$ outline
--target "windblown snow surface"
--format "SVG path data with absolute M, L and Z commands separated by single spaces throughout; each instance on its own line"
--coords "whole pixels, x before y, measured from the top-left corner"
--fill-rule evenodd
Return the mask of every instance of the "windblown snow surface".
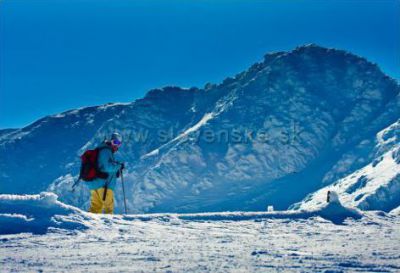
M 57 196 L 51 193 L 42 193 L 38 195 L 0 195 L 0 263 L 2 272 L 266 272 L 400 272 L 400 217 L 397 212 L 388 214 L 376 211 L 363 212 L 343 207 L 338 201 L 315 210 L 267 212 L 233 212 L 186 214 L 161 214 L 117 215 L 111 216 L 90 214 L 57 201 Z

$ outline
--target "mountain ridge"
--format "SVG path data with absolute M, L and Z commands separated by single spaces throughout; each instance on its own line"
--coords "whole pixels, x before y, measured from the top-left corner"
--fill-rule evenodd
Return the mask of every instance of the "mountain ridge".
M 376 133 L 393 123 L 400 114 L 399 86 L 396 81 L 382 73 L 377 65 L 346 51 L 324 48 L 313 44 L 298 47 L 292 51 L 266 54 L 262 62 L 254 64 L 248 69 L 217 84 L 207 84 L 202 88 L 191 88 L 167 87 L 150 90 L 143 98 L 127 104 L 112 104 L 90 108 L 95 113 L 84 108 L 46 117 L 28 128 L 36 130 L 55 119 L 59 120 L 66 119 L 64 129 L 76 133 L 89 124 L 90 128 L 80 140 L 59 156 L 65 157 L 57 171 L 46 177 L 42 176 L 43 186 L 47 185 L 60 196 L 61 200 L 83 207 L 87 203 L 84 187 L 79 197 L 68 195 L 67 188 L 78 167 L 77 156 L 83 149 L 94 146 L 116 129 L 127 139 L 119 154 L 128 164 L 126 179 L 129 183 L 127 189 L 130 199 L 129 206 L 138 212 L 156 212 L 169 211 L 190 212 L 228 210 L 240 206 L 246 210 L 260 210 L 268 203 L 282 209 L 300 200 L 305 196 L 333 180 L 344 176 L 360 165 L 349 166 L 343 172 L 331 170 L 344 155 L 356 149 L 357 145 L 366 139 L 372 139 Z M 271 134 L 273 143 L 261 142 L 250 138 L 247 143 L 235 143 L 231 141 L 208 143 L 203 136 L 208 132 L 225 132 L 231 137 L 236 130 L 257 133 L 264 130 Z M 295 134 L 289 131 L 298 126 L 302 132 L 294 137 L 297 142 L 282 144 L 282 135 L 274 136 L 278 133 Z M 135 134 L 142 131 L 148 133 L 146 141 L 135 141 Z M 160 131 L 173 131 L 165 141 L 160 140 Z M 6 145 L 0 134 L 0 156 L 6 152 Z M 1 170 L 9 168 L 6 161 L 0 161 Z M 41 162 L 43 155 L 39 154 L 31 162 Z M 21 142 L 27 138 L 22 134 L 28 132 L 21 129 Z M 301 181 L 303 187 L 296 186 L 296 181 Z M 74 156 L 65 156 L 72 151 Z M 330 173 L 332 178 L 323 178 Z M 7 172 L 0 177 L 7 178 Z M 55 180 L 50 185 L 48 180 Z M 22 147 L 16 143 L 15 148 Z

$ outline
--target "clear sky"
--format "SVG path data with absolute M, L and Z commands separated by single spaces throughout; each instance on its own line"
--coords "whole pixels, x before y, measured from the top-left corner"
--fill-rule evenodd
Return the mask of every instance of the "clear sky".
M 244 70 L 253 63 L 261 60 L 264 54 L 271 51 L 289 50 L 299 45 L 311 43 L 348 50 L 379 64 L 383 71 L 393 78 L 400 79 L 400 0 L 353 1 L 293 0 L 260 1 L 256 0 L 55 0 L 0 0 L 0 128 L 13 128 L 25 126 L 43 116 L 75 108 L 112 102 L 129 102 L 141 97 L 150 89 L 170 85 L 203 87 L 206 82 L 219 82 L 226 77 Z

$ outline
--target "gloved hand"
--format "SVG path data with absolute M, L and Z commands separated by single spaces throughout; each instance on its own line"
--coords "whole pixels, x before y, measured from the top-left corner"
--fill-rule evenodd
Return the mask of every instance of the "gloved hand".
M 116 177 L 119 178 L 120 177 L 122 172 L 125 167 L 125 164 L 124 163 L 120 163 L 120 167 L 118 171 L 117 172 Z

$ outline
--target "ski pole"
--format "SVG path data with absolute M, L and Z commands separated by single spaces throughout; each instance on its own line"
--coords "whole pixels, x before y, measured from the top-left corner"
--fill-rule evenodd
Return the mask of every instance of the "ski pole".
M 121 175 L 121 179 L 123 194 L 124 202 L 125 214 L 127 214 L 127 210 L 126 199 L 125 193 L 124 182 L 123 174 L 123 170 L 119 171 L 122 173 L 120 173 Z
M 72 186 L 71 191 L 72 192 L 74 192 L 76 187 L 80 181 L 81 177 L 79 176 L 77 180 L 76 180 Z
M 104 185 L 103 201 L 107 200 L 106 199 L 107 192 L 108 190 L 108 186 L 110 182 L 113 178 L 114 175 L 111 176 L 107 178 L 109 179 L 107 179 L 105 184 Z

